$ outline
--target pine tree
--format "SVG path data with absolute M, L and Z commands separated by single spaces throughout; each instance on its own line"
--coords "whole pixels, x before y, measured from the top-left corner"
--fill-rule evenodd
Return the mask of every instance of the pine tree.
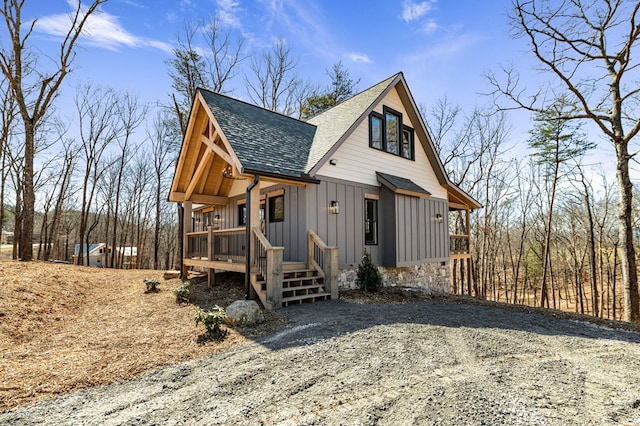
M 373 262 L 371 258 L 371 254 L 365 250 L 365 253 L 361 262 L 358 267 L 357 274 L 356 283 L 361 290 L 371 292 L 378 291 L 383 285 L 382 277 L 377 267 Z

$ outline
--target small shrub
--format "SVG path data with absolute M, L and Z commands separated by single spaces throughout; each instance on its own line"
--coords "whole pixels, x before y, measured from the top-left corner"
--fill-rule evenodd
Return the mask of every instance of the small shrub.
M 227 315 L 224 309 L 216 305 L 211 311 L 206 311 L 201 308 L 197 308 L 195 320 L 196 324 L 203 324 L 206 330 L 208 336 L 216 340 L 222 340 L 227 334 L 229 330 L 222 330 L 220 326 L 227 323 Z
M 379 290 L 383 285 L 382 277 L 376 265 L 372 262 L 370 253 L 365 250 L 365 253 L 361 262 L 358 267 L 356 281 L 356 283 L 361 290 L 369 292 L 374 292 Z
M 146 293 L 157 292 L 159 291 L 159 281 L 154 279 L 144 279 L 144 282 L 146 286 Z
M 190 281 L 185 281 L 182 285 L 174 289 L 174 294 L 176 298 L 176 303 L 180 304 L 181 303 L 188 303 L 189 301 L 190 287 Z

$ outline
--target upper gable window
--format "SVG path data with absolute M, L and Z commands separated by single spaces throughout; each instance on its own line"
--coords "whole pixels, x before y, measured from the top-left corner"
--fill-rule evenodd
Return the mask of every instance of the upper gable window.
M 382 150 L 383 148 L 383 140 L 382 135 L 383 129 L 382 118 L 373 112 L 370 118 L 370 146 L 374 148 Z
M 408 159 L 414 159 L 414 133 L 413 129 L 407 126 L 403 126 L 402 137 L 402 143 L 401 156 Z
M 376 149 L 382 150 L 395 155 L 401 156 L 408 159 L 414 159 L 414 134 L 413 129 L 402 124 L 402 114 L 390 108 L 384 106 L 382 115 L 373 111 L 369 117 L 369 146 Z

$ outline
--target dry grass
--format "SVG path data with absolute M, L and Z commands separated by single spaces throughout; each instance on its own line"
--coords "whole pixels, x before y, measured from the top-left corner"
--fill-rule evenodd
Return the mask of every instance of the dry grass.
M 226 306 L 234 300 L 242 298 L 244 292 L 235 275 L 218 278 L 215 288 L 208 290 L 203 282 L 192 284 L 192 304 L 177 305 L 172 289 L 181 284 L 178 280 L 164 281 L 161 272 L 110 270 L 35 262 L 0 261 L 0 299 L 2 308 L 0 312 L 0 411 L 90 386 L 105 384 L 137 376 L 156 367 L 203 357 L 284 325 L 284 317 L 268 312 L 266 323 L 252 330 L 232 330 L 224 341 L 199 344 L 198 339 L 205 329 L 194 324 L 195 304 L 206 309 L 216 304 Z M 159 279 L 160 292 L 145 294 L 144 278 Z

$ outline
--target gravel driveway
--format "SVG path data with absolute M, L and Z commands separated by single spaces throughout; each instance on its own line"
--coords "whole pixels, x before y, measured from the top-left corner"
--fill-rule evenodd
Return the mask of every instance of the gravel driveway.
M 277 333 L 215 354 L 209 358 L 159 369 L 138 379 L 83 391 L 0 415 L 0 424 L 25 425 L 96 424 L 105 425 L 190 424 L 375 425 L 498 425 L 502 424 L 569 425 L 640 425 L 640 333 L 614 330 L 587 323 L 490 307 L 431 301 L 402 304 L 371 305 L 340 300 L 286 308 L 280 311 L 290 318 L 289 326 Z

